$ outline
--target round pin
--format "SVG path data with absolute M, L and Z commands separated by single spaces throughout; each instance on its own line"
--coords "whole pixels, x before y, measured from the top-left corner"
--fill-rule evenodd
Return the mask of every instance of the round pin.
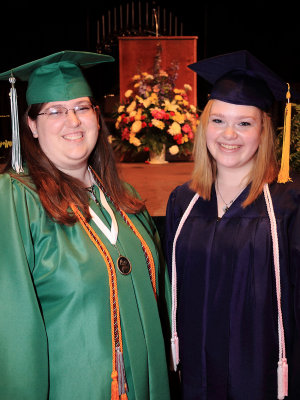
M 117 261 L 117 266 L 120 273 L 124 275 L 128 275 L 131 271 L 131 264 L 129 260 L 125 257 L 124 256 L 120 256 Z

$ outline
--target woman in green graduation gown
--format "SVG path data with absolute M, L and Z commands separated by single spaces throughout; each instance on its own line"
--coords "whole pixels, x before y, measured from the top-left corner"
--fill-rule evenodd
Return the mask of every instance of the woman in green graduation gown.
M 107 133 L 89 87 L 82 73 L 82 68 L 114 60 L 109 56 L 98 54 L 66 51 L 58 53 L 19 67 L 0 75 L 0 79 L 8 79 L 12 75 L 11 101 L 14 107 L 14 79 L 28 80 L 27 97 L 28 109 L 25 116 L 25 126 L 20 133 L 24 166 L 18 153 L 16 112 L 12 112 L 14 129 L 13 170 L 7 166 L 0 177 L 0 369 L 0 400 L 38 399 L 73 400 L 140 399 L 169 400 L 167 366 L 161 319 L 167 308 L 164 272 L 156 230 L 142 202 L 131 187 L 120 181 L 107 138 Z

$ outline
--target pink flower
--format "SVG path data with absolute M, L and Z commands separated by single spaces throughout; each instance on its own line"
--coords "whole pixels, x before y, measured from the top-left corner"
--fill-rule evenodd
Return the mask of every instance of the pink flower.
M 154 119 L 158 119 L 159 120 L 164 119 L 166 114 L 165 111 L 157 108 L 155 108 L 151 110 L 151 115 L 152 115 Z
M 192 131 L 190 126 L 189 124 L 185 124 L 182 126 L 182 130 L 183 132 L 188 134 Z

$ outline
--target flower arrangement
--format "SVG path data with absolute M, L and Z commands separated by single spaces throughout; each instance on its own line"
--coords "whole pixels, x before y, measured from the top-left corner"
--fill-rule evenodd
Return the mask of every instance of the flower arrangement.
M 158 55 L 155 62 L 153 75 L 145 71 L 132 77 L 132 88 L 125 91 L 125 101 L 119 105 L 117 112 L 115 125 L 116 131 L 115 135 L 112 139 L 113 146 L 118 151 L 122 153 L 148 151 L 159 155 L 165 147 L 171 155 L 182 154 L 186 155 L 191 154 L 195 130 L 198 123 L 198 109 L 188 102 L 188 92 L 192 90 L 191 86 L 186 84 L 182 90 L 175 87 L 175 83 L 178 69 L 176 65 L 172 65 L 170 71 L 166 72 L 160 68 L 160 59 Z

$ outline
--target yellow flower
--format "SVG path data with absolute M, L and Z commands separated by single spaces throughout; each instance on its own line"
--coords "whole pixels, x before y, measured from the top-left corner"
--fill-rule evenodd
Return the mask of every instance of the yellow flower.
M 185 119 L 184 115 L 178 112 L 176 112 L 174 116 L 173 115 L 172 119 L 180 124 L 183 124 L 185 120 Z
M 135 97 L 136 101 L 137 101 L 142 104 L 143 104 L 144 99 L 141 97 L 137 95 Z
M 153 125 L 154 126 L 160 129 L 161 130 L 162 130 L 166 127 L 165 126 L 164 122 L 156 119 L 152 119 L 151 121 Z
M 130 97 L 133 92 L 130 88 L 129 91 L 128 89 L 125 93 L 125 97 L 127 98 Z
M 138 120 L 134 122 L 133 123 L 131 127 L 131 132 L 134 133 L 134 134 L 139 132 L 142 128 L 142 122 L 139 120 Z
M 147 74 L 145 77 L 145 79 L 149 80 L 153 80 L 154 78 L 154 76 L 150 74 Z
M 196 107 L 195 106 L 191 104 L 190 107 L 190 108 L 192 112 L 192 113 L 196 113 Z
M 141 76 L 137 74 L 133 76 L 132 79 L 133 81 L 141 79 Z
M 137 147 L 140 146 L 141 142 L 138 138 L 136 138 L 135 134 L 131 133 L 129 136 L 129 143 L 130 143 Z
M 136 101 L 132 101 L 130 105 L 127 107 L 126 111 L 129 113 L 133 111 L 134 109 L 135 111 L 136 105 Z
M 184 90 L 176 88 L 174 88 L 174 93 L 179 94 L 183 94 L 186 92 Z
M 158 100 L 158 98 L 156 94 L 154 93 L 152 93 L 151 96 L 150 96 L 146 99 L 142 100 L 142 103 L 145 108 L 148 108 L 150 105 L 155 104 L 153 105 L 157 104 Z
M 148 108 L 152 103 L 152 101 L 150 97 L 146 98 L 148 99 L 142 100 L 143 107 L 144 106 L 146 108 Z
M 140 86 L 141 86 L 141 82 L 138 82 L 134 84 L 135 89 L 136 88 Z
M 124 105 L 120 105 L 118 109 L 118 113 L 122 113 L 125 109 L 125 106 Z
M 179 106 L 173 101 L 172 100 L 172 104 L 167 98 L 164 103 L 165 111 L 171 111 L 176 112 Z
M 122 118 L 123 117 L 119 116 L 116 121 L 115 125 L 116 129 L 119 129 L 119 125 L 122 119 Z
M 156 104 L 158 100 L 158 97 L 156 93 L 151 93 L 150 99 L 151 97 L 152 104 Z
M 168 77 L 168 75 L 166 71 L 162 70 L 160 70 L 159 73 L 160 76 L 164 77 Z
M 141 120 L 142 110 L 143 109 L 139 108 L 135 117 L 135 120 Z
M 177 94 L 178 95 L 175 95 L 174 99 L 177 101 L 182 101 L 183 100 L 182 96 Z
M 174 121 L 170 126 L 168 130 L 169 133 L 173 136 L 181 133 L 181 129 L 180 125 L 176 122 Z
M 137 113 L 137 112 L 138 111 L 134 110 L 129 113 L 129 117 L 135 117 Z
M 109 143 L 111 144 L 112 143 L 114 139 L 112 135 L 108 135 L 108 137 L 107 138 Z
M 137 147 L 141 145 L 141 141 L 137 138 L 135 137 L 132 142 L 133 145 Z

